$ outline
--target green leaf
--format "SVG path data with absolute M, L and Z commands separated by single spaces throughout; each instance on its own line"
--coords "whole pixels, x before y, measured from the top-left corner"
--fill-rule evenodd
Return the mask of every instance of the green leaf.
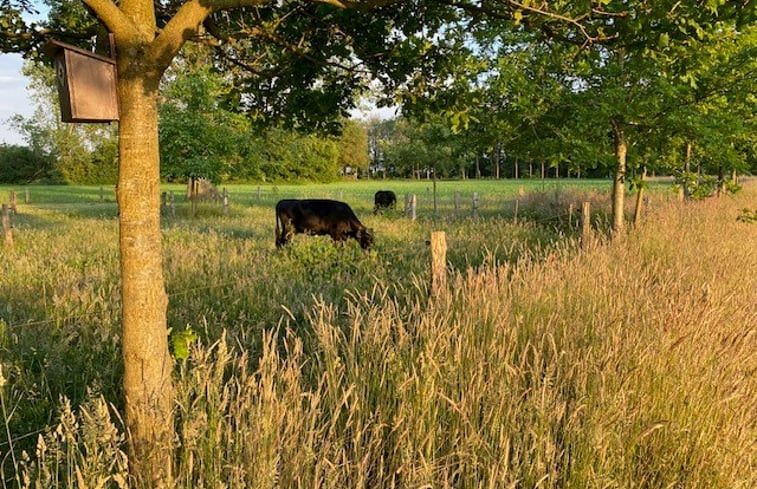
M 189 354 L 189 348 L 191 343 L 197 340 L 198 336 L 188 325 L 185 330 L 173 332 L 169 328 L 170 342 L 174 357 L 178 360 L 184 360 L 188 358 Z

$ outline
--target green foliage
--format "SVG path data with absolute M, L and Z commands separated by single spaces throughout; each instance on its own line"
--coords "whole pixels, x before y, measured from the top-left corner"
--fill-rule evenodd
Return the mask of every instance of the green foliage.
M 367 172 L 369 167 L 368 135 L 364 125 L 356 121 L 348 120 L 343 122 L 342 132 L 338 139 L 339 157 L 339 164 L 340 168 L 344 169 L 348 167 L 356 171 Z
M 241 117 L 225 109 L 222 105 L 223 97 L 230 89 L 229 82 L 209 65 L 189 66 L 185 63 L 177 63 L 163 87 L 160 114 L 159 138 L 161 158 L 161 176 L 169 181 L 185 178 L 205 178 L 215 182 L 228 177 L 240 156 L 240 147 L 249 129 L 249 124 Z
M 46 176 L 50 179 L 67 183 L 92 184 L 114 184 L 117 179 L 117 166 L 118 146 L 115 126 L 100 124 L 78 124 L 61 122 L 57 91 L 53 69 L 39 63 L 27 62 L 24 66 L 24 74 L 30 78 L 31 97 L 36 105 L 33 116 L 28 119 L 17 114 L 10 121 L 23 135 L 31 151 L 39 157 L 47 159 L 50 165 Z
M 19 183 L 48 182 L 53 180 L 53 170 L 52 159 L 45 155 L 34 152 L 31 148 L 24 146 L 2 144 L 0 147 L 0 183 Z
M 742 208 L 736 220 L 740 222 L 747 223 L 757 223 L 757 209 L 753 210 L 748 208 Z
M 197 340 L 198 336 L 189 325 L 184 330 L 176 331 L 170 328 L 168 333 L 170 339 L 169 343 L 171 348 L 171 352 L 176 360 L 185 360 L 189 357 L 189 352 L 193 342 Z

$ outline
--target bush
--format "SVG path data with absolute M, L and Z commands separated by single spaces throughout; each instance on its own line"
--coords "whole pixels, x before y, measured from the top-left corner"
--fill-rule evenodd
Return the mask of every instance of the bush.
M 22 146 L 1 144 L 0 147 L 0 183 L 10 183 L 15 184 L 19 183 L 48 182 L 52 180 L 53 168 L 53 162 L 51 157 L 47 155 L 37 153 L 28 147 Z

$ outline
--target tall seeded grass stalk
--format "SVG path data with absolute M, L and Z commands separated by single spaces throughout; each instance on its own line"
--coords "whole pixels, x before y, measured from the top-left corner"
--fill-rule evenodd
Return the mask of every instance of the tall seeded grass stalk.
M 514 261 L 498 263 L 494 256 L 481 266 L 456 269 L 449 280 L 449 292 L 428 300 L 425 271 L 394 280 L 376 271 L 374 286 L 354 289 L 340 302 L 316 298 L 303 320 L 298 318 L 262 333 L 260 355 L 249 355 L 250 334 L 230 330 L 213 342 L 198 343 L 177 369 L 177 442 L 175 487 L 190 488 L 448 488 L 751 488 L 757 486 L 757 333 L 756 225 L 735 221 L 744 201 L 721 199 L 693 205 L 659 205 L 644 227 L 602 245 L 586 245 L 579 252 L 572 242 L 535 254 L 519 253 Z M 65 477 L 42 479 L 58 462 L 36 455 L 22 479 L 31 488 L 38 480 L 53 481 L 45 487 L 69 487 L 79 470 L 83 478 L 100 470 L 112 487 L 123 468 L 88 461 L 120 436 L 117 432 L 101 442 L 80 437 L 66 438 Z M 71 420 L 63 432 L 80 433 Z M 743 198 L 755 198 L 751 188 Z

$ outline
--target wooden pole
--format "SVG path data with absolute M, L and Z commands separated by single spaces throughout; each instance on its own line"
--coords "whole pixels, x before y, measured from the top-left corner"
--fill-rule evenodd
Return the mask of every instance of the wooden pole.
M 5 241 L 8 246 L 13 246 L 13 241 L 12 228 L 10 218 L 9 206 L 6 204 L 2 204 L 2 225 L 4 232 L 5 237 Z
M 229 199 L 227 187 L 224 187 L 223 190 L 222 200 L 223 204 L 223 209 L 224 215 L 228 215 L 229 213 Z
M 10 192 L 10 211 L 12 215 L 16 215 L 17 213 L 16 192 L 12 190 Z
M 472 217 L 477 218 L 479 214 L 479 194 L 476 192 L 473 193 L 472 202 Z
M 415 194 L 410 195 L 410 219 L 413 221 L 417 220 L 416 219 L 416 203 L 417 199 Z
M 437 296 L 446 290 L 447 282 L 446 271 L 446 250 L 447 252 L 446 236 L 444 231 L 436 231 L 431 233 L 431 239 L 430 243 L 431 249 L 431 295 Z
M 574 204 L 570 202 L 569 207 L 569 228 L 573 229 L 572 228 L 573 224 L 574 207 Z
M 436 173 L 434 170 L 433 181 L 433 213 L 436 218 L 437 215 L 438 208 L 437 203 L 437 184 Z
M 25 188 L 25 204 L 29 204 L 30 202 L 30 192 L 28 188 Z
M 581 240 L 582 244 L 587 244 L 591 236 L 591 223 L 590 202 L 583 202 L 582 206 L 581 233 Z
M 257 187 L 257 200 L 260 201 L 261 199 L 261 187 L 259 184 Z
M 513 223 L 516 224 L 518 223 L 518 217 L 519 203 L 519 199 L 516 199 L 514 203 L 514 212 Z

